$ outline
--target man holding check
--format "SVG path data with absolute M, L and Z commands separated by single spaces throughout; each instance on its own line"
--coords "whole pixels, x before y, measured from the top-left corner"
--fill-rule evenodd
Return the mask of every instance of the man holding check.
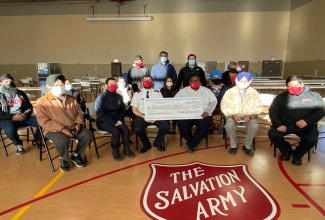
M 212 114 L 217 104 L 217 100 L 213 93 L 208 88 L 201 86 L 200 76 L 197 74 L 193 74 L 190 76 L 189 83 L 190 85 L 182 89 L 176 94 L 175 98 L 194 97 L 202 97 L 202 102 L 203 112 L 200 119 L 191 119 L 179 120 L 178 124 L 180 135 L 186 139 L 187 143 L 188 150 L 192 153 L 193 151 L 201 141 L 207 133 L 212 122 Z M 192 132 L 192 128 L 195 124 L 196 130 L 193 136 Z
M 140 149 L 140 153 L 144 153 L 151 148 L 151 144 L 148 138 L 146 133 L 146 129 L 148 125 L 152 124 L 158 127 L 159 129 L 153 145 L 156 146 L 159 151 L 165 151 L 165 147 L 164 138 L 167 133 L 169 128 L 169 123 L 165 120 L 145 120 L 145 116 L 144 101 L 145 99 L 156 98 L 163 98 L 162 94 L 158 91 L 153 89 L 153 81 L 151 75 L 145 75 L 142 81 L 143 85 L 143 89 L 142 89 L 135 93 L 132 99 L 130 106 L 132 106 L 132 110 L 135 115 L 134 122 L 133 120 L 136 135 L 140 138 L 143 144 L 143 148 Z

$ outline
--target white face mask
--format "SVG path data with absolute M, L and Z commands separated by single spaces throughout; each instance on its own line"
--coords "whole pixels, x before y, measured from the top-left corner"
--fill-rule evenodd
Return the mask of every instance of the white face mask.
M 118 83 L 118 88 L 125 88 L 126 87 L 126 83 L 124 82 L 118 82 L 117 85 Z
M 72 90 L 72 86 L 73 85 L 69 84 L 65 86 L 65 88 L 67 91 L 71 91 Z
M 52 87 L 51 90 L 52 94 L 57 97 L 62 96 L 60 95 L 64 94 L 65 90 L 65 86 L 62 86 L 58 87 Z
M 237 77 L 236 80 L 235 79 L 237 87 L 241 90 L 246 90 L 250 85 L 252 81 L 253 80 L 251 80 L 246 83 L 241 82 L 237 80 Z
M 166 85 L 170 87 L 173 85 L 173 82 L 166 82 Z

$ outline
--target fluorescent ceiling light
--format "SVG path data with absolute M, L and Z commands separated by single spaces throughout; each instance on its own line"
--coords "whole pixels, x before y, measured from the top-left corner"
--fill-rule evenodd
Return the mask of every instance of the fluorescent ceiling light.
M 150 16 L 118 16 L 114 17 L 87 17 L 86 20 L 89 21 L 151 21 L 152 19 L 152 17 Z

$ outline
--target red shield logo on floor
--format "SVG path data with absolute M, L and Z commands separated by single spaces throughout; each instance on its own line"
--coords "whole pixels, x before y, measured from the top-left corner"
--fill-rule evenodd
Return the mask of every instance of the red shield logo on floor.
M 188 164 L 178 165 L 151 164 L 151 175 L 142 193 L 141 200 L 141 206 L 144 211 L 150 218 L 162 220 L 162 219 L 175 220 L 184 219 L 188 220 L 209 219 L 225 219 L 229 220 L 248 219 L 252 220 L 271 219 L 277 219 L 280 214 L 280 209 L 278 204 L 274 199 L 249 173 L 246 165 L 230 165 L 220 166 L 196 162 Z

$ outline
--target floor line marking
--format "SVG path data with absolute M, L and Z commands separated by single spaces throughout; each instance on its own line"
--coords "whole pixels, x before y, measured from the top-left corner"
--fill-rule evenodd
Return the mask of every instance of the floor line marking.
M 282 173 L 287 179 L 290 182 L 292 186 L 296 188 L 296 190 L 302 194 L 305 198 L 306 199 L 324 216 L 325 216 L 325 210 L 314 200 L 301 188 L 299 186 L 289 175 L 286 171 L 281 160 L 280 159 L 279 155 L 278 158 L 278 165 Z
M 301 183 L 297 183 L 298 186 L 308 186 L 315 187 L 313 186 L 320 187 L 325 187 L 325 184 L 315 184 Z
M 51 187 L 63 176 L 64 172 L 61 172 L 55 176 L 50 182 L 37 193 L 33 198 L 34 199 L 41 196 Z M 33 204 L 28 204 L 30 205 L 25 206 L 16 214 L 10 219 L 12 220 L 16 220 L 20 218 L 30 207 Z
M 290 205 L 294 208 L 309 208 L 311 207 L 307 204 L 292 204 Z
M 86 183 L 118 172 L 131 168 L 138 166 L 158 160 L 164 159 L 169 157 L 176 156 L 183 154 L 188 153 L 188 150 L 177 153 L 163 156 L 148 160 L 140 162 L 136 164 L 131 165 L 114 170 L 95 176 L 68 186 L 62 188 L 57 190 L 38 197 L 20 204 L 11 208 L 8 209 L 0 212 L 0 216 L 1 216 L 8 213 L 25 206 L 29 205 L 38 201 L 54 195 L 56 194 L 75 187 Z M 220 147 L 224 147 L 224 144 L 220 145 L 219 145 L 206 148 L 202 148 L 194 151 L 198 151 L 210 149 Z

